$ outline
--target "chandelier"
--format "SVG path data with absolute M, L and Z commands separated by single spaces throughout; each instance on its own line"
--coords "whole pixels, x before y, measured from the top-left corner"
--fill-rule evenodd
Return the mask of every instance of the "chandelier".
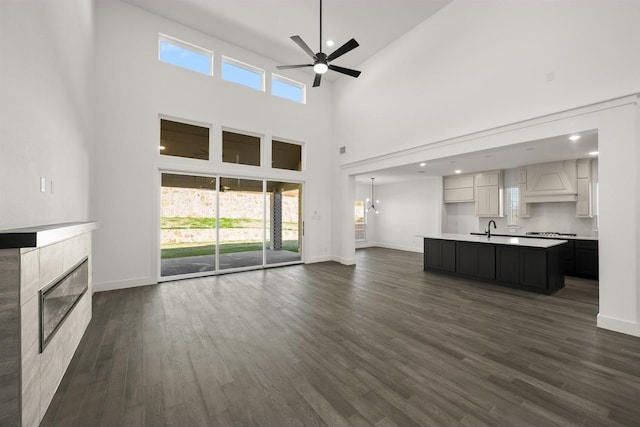
M 367 204 L 367 210 L 371 210 L 372 209 L 374 210 L 376 214 L 379 214 L 378 206 L 380 202 L 379 200 L 375 199 L 374 192 L 374 179 L 376 178 L 371 178 L 371 199 L 367 198 L 366 200 Z

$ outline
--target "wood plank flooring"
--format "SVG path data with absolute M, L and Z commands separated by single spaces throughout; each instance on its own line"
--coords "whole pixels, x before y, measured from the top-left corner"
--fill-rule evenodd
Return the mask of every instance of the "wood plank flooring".
M 597 282 L 568 278 L 566 287 L 552 297 L 423 272 L 421 254 L 375 248 L 357 251 L 357 267 L 329 262 L 233 274 L 95 294 L 93 318 L 41 426 L 380 426 L 640 426 L 640 339 L 596 328 Z

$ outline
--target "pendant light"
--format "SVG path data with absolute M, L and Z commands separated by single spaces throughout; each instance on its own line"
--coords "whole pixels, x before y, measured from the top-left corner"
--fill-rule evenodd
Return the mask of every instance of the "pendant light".
M 366 198 L 367 206 L 367 210 L 371 210 L 372 209 L 374 210 L 376 214 L 379 214 L 378 205 L 380 201 L 375 199 L 374 192 L 374 179 L 376 178 L 371 178 L 371 199 Z

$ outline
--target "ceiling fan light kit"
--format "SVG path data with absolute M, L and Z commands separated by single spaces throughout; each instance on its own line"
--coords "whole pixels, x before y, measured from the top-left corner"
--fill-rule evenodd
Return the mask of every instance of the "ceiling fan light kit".
M 320 0 L 320 31 L 319 52 L 314 53 L 308 45 L 297 35 L 291 36 L 291 39 L 313 59 L 313 64 L 282 65 L 275 67 L 278 69 L 286 69 L 312 67 L 315 73 L 313 87 L 320 86 L 321 76 L 329 70 L 335 71 L 344 74 L 357 78 L 361 73 L 360 71 L 342 67 L 330 64 L 330 62 L 336 59 L 359 46 L 358 42 L 353 38 L 348 41 L 329 55 L 322 52 L 322 0 Z

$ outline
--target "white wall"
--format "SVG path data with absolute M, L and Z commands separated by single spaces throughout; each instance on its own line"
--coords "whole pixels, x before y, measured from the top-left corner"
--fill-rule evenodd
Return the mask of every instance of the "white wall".
M 320 88 L 311 88 L 312 75 L 298 72 L 285 74 L 308 84 L 306 105 L 271 96 L 268 82 L 266 93 L 222 81 L 220 77 L 220 56 L 224 55 L 275 72 L 275 62 L 122 2 L 99 2 L 97 10 L 97 79 L 96 162 L 93 206 L 101 227 L 95 234 L 94 289 L 99 290 L 155 283 L 158 273 L 159 195 L 159 168 L 208 174 L 221 173 L 234 176 L 304 181 L 305 259 L 309 262 L 330 259 L 331 190 L 331 84 L 325 81 Z M 306 169 L 303 173 L 221 163 L 221 132 L 223 127 L 262 135 L 266 147 L 272 136 L 305 143 Z M 211 127 L 212 161 L 206 162 L 158 155 L 160 114 L 195 121 Z M 214 78 L 157 61 L 158 32 L 167 34 L 214 51 L 216 63 Z M 270 151 L 266 150 L 263 164 L 270 164 Z
M 380 212 L 376 217 L 376 246 L 409 251 L 423 252 L 423 238 L 417 237 L 439 232 L 441 219 L 441 194 L 442 190 L 441 177 L 426 177 L 421 179 L 376 186 L 376 198 L 380 199 Z
M 339 159 L 343 165 L 418 146 L 633 93 L 640 90 L 640 10 L 640 2 L 614 0 L 556 1 L 491 1 L 456 0 L 361 65 L 362 74 L 357 80 L 341 79 L 335 84 L 335 141 L 338 146 L 346 146 L 347 152 Z M 554 80 L 548 81 L 548 73 L 554 73 Z
M 81 0 L 54 1 L 50 0 L 33 0 L 29 1 L 0 1 L 0 229 L 73 221 L 89 220 L 89 195 L 93 140 L 92 128 L 93 102 L 93 46 L 94 20 L 93 1 Z M 46 193 L 40 193 L 40 177 L 46 178 Z M 54 192 L 49 191 L 53 180 Z

